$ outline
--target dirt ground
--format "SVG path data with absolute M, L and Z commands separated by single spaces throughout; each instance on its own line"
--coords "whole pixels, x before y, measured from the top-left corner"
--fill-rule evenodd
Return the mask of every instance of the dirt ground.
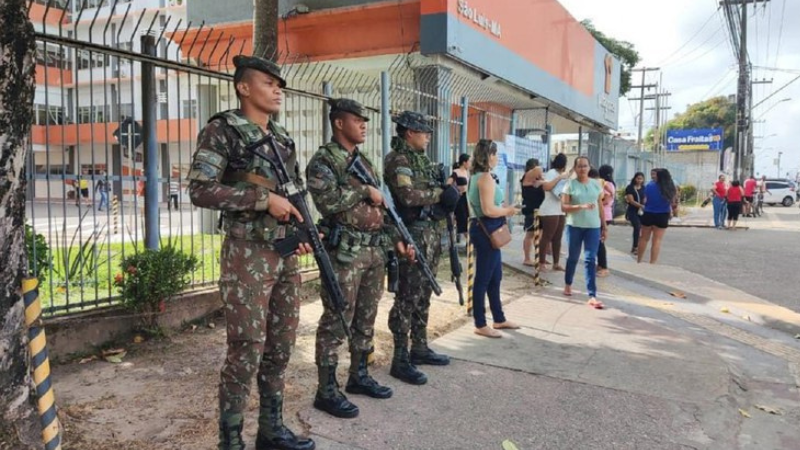
M 173 333 L 161 339 L 135 343 L 134 337 L 118 346 L 128 352 L 119 363 L 109 362 L 100 357 L 90 361 L 72 361 L 54 367 L 54 382 L 60 418 L 65 429 L 63 449 L 68 450 L 91 450 L 216 449 L 217 429 L 217 386 L 225 349 L 225 329 L 223 316 L 215 315 L 206 321 Z M 295 432 L 308 432 L 308 427 L 299 420 L 297 412 L 310 406 L 317 384 L 314 351 L 316 324 L 322 311 L 318 295 L 319 284 L 311 281 L 302 287 L 303 303 L 297 341 L 286 375 L 286 400 L 284 417 Z M 443 260 L 438 276 L 444 292 L 441 297 L 433 296 L 429 324 L 429 336 L 431 340 L 469 322 L 464 307 L 460 307 L 454 285 L 449 282 L 449 264 Z M 394 299 L 388 292 L 382 299 L 376 324 L 376 364 L 382 366 L 390 364 L 392 348 L 391 335 L 387 327 L 388 313 Z M 507 269 L 503 281 L 503 302 L 510 302 L 533 289 L 529 277 Z M 254 381 L 246 417 L 245 434 L 255 436 L 258 398 Z M 339 380 L 346 380 L 349 358 L 343 345 L 340 355 Z M 392 385 L 396 380 L 378 380 Z M 462 281 L 466 293 L 466 275 Z

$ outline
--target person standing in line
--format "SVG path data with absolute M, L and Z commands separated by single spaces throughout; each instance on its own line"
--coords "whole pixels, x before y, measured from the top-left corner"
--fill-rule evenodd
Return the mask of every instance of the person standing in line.
M 659 256 L 663 239 L 673 213 L 673 205 L 676 199 L 677 191 L 672 179 L 671 175 L 667 169 L 656 169 L 657 173 L 656 181 L 652 181 L 646 185 L 644 196 L 644 213 L 641 218 L 642 232 L 636 262 L 641 263 L 651 237 L 653 238 L 650 257 L 650 264 L 656 264 Z
M 500 286 L 502 278 L 502 259 L 501 250 L 492 247 L 489 235 L 505 224 L 508 217 L 515 215 L 520 212 L 516 208 L 501 206 L 505 194 L 491 172 L 498 163 L 497 145 L 491 140 L 481 139 L 475 147 L 472 172 L 468 196 L 470 207 L 474 213 L 470 230 L 470 238 L 474 245 L 476 255 L 475 276 L 473 287 L 473 315 L 476 335 L 492 338 L 499 338 L 503 335 L 497 330 L 504 329 L 518 329 L 519 325 L 506 319 L 502 307 L 500 296 Z M 487 326 L 485 310 L 485 296 L 488 296 L 493 322 L 492 327 Z
M 757 186 L 757 181 L 754 175 L 751 175 L 744 183 L 744 201 L 743 205 L 744 209 L 744 213 L 746 217 L 755 217 L 754 211 L 752 207 Z
M 742 204 L 745 192 L 742 188 L 738 180 L 734 180 L 731 184 L 731 187 L 728 189 L 726 199 L 727 203 L 728 223 L 728 229 L 733 230 L 735 229 L 741 212 Z
M 602 165 L 598 170 L 599 177 L 602 181 L 603 195 L 602 203 L 604 211 L 605 225 L 610 225 L 613 219 L 613 212 L 616 195 L 616 187 L 613 178 L 613 168 L 609 165 Z M 598 251 L 598 262 L 597 277 L 605 277 L 609 275 L 608 265 L 607 252 L 604 240 L 600 240 Z
M 397 134 L 391 141 L 392 151 L 384 158 L 384 181 L 394 200 L 398 213 L 414 239 L 416 252 L 425 256 L 433 273 L 437 272 L 442 249 L 442 237 L 445 230 L 445 216 L 455 210 L 460 194 L 456 187 L 450 183 L 443 189 L 436 168 L 425 154 L 433 130 L 421 113 L 405 111 L 393 118 Z M 394 304 L 389 314 L 389 327 L 393 335 L 394 349 L 390 375 L 410 384 L 421 385 L 427 383 L 427 376 L 417 369 L 416 365 L 448 365 L 451 361 L 446 355 L 438 354 L 428 347 L 427 326 L 432 288 L 417 265 L 402 258 L 399 262 L 399 285 Z M 411 342 L 410 354 L 408 347 L 409 335 Z
M 522 213 L 524 216 L 524 224 L 525 236 L 523 240 L 523 250 L 524 256 L 523 265 L 530 266 L 534 265 L 530 255 L 535 233 L 534 224 L 534 212 L 539 209 L 545 198 L 545 192 L 542 186 L 544 173 L 539 164 L 539 160 L 535 158 L 531 158 L 526 162 L 525 173 L 520 181 L 521 183 L 521 193 L 523 204 Z
M 545 192 L 545 197 L 540 207 L 540 215 L 542 227 L 542 237 L 540 241 L 539 254 L 540 271 L 546 271 L 546 258 L 548 247 L 552 248 L 553 263 L 552 270 L 557 271 L 564 271 L 563 267 L 559 265 L 561 245 L 566 219 L 561 207 L 560 194 L 571 176 L 573 171 L 566 171 L 567 161 L 567 156 L 562 153 L 555 156 L 552 162 L 550 170 L 545 173 L 542 187 Z
M 630 184 L 626 187 L 625 194 L 625 199 L 628 206 L 626 212 L 626 217 L 633 227 L 632 244 L 631 254 L 637 255 L 638 251 L 639 240 L 641 232 L 641 216 L 643 215 L 644 201 L 643 187 L 644 183 L 644 174 L 638 171 L 631 180 Z
M 374 325 L 380 300 L 382 296 L 387 260 L 386 250 L 392 243 L 391 229 L 385 226 L 382 192 L 376 188 L 364 184 L 348 173 L 347 167 L 358 156 L 368 171 L 375 177 L 374 166 L 358 147 L 365 142 L 368 118 L 362 105 L 354 100 L 342 98 L 329 101 L 331 107 L 329 117 L 333 134 L 332 141 L 320 148 L 308 163 L 307 170 L 308 189 L 317 208 L 322 216 L 321 227 L 337 277 L 347 301 L 345 316 L 351 332 L 349 377 L 345 389 L 348 393 L 365 395 L 376 399 L 389 399 L 393 393 L 392 389 L 381 385 L 369 374 L 367 359 L 374 333 Z M 336 417 L 353 418 L 359 414 L 359 408 L 340 391 L 336 376 L 339 348 L 347 337 L 337 312 L 333 310 L 328 291 L 323 286 L 321 290 L 323 310 L 317 329 L 315 361 L 317 366 L 319 383 L 313 406 Z M 401 241 L 395 244 L 398 254 L 407 255 L 406 247 Z M 413 259 L 413 248 L 409 256 Z
M 100 201 L 98 207 L 98 211 L 103 211 L 103 207 L 105 204 L 106 211 L 109 207 L 109 202 L 108 195 L 110 188 L 105 172 L 100 172 L 101 178 L 96 182 L 94 190 L 95 192 L 99 192 L 100 196 Z
M 466 194 L 468 187 L 468 183 L 470 172 L 470 156 L 466 153 L 460 155 L 458 161 L 455 165 L 452 176 L 455 182 L 460 195 L 455 212 L 455 218 L 457 230 L 457 242 L 461 241 L 462 237 L 466 238 L 466 234 L 468 231 L 469 211 Z
M 606 239 L 607 229 L 603 205 L 603 190 L 599 183 L 589 177 L 590 163 L 588 157 L 580 156 L 575 160 L 574 169 L 577 177 L 569 181 L 562 195 L 562 208 L 567 216 L 567 221 L 569 252 L 565 276 L 564 296 L 571 296 L 574 277 L 582 247 L 584 256 L 586 285 L 589 298 L 588 305 L 596 309 L 601 309 L 605 306 L 597 298 L 596 275 L 596 264 L 597 253 L 600 243 Z
M 712 201 L 714 218 L 714 225 L 716 229 L 723 229 L 725 225 L 726 208 L 727 186 L 725 178 L 725 175 L 719 175 L 718 180 L 714 185 L 712 190 L 714 196 Z
M 178 201 L 179 199 L 180 185 L 180 180 L 176 177 L 172 177 L 169 182 L 169 199 L 167 205 L 170 212 L 173 206 L 176 211 L 179 209 L 179 205 Z
M 284 425 L 282 415 L 284 401 L 285 373 L 296 337 L 300 304 L 299 287 L 301 283 L 298 256 L 312 252 L 308 244 L 301 243 L 295 255 L 284 257 L 273 248 L 276 241 L 296 234 L 295 227 L 288 224 L 290 219 L 302 222 L 304 218 L 286 198 L 273 191 L 277 175 L 272 165 L 245 149 L 270 134 L 275 138 L 275 148 L 265 144 L 263 148 L 266 153 L 280 152 L 297 187 L 303 189 L 294 143 L 284 128 L 271 119 L 280 110 L 285 82 L 277 65 L 270 60 L 240 55 L 233 58 L 235 68 L 233 83 L 241 108 L 214 114 L 200 133 L 188 178 L 190 198 L 194 206 L 223 211 L 222 227 L 225 234 L 220 257 L 220 288 L 226 320 L 227 352 L 221 371 L 219 389 L 219 450 L 244 450 L 243 423 L 253 377 L 257 375 L 259 410 L 256 450 L 314 450 L 314 440 L 300 438 Z

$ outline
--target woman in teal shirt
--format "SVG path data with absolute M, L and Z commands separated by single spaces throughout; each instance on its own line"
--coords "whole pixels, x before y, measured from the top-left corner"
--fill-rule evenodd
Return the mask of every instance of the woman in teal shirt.
M 471 217 L 470 238 L 476 253 L 475 277 L 473 284 L 473 315 L 476 334 L 492 338 L 503 337 L 497 329 L 518 329 L 518 325 L 505 319 L 500 298 L 500 285 L 502 277 L 502 269 L 501 250 L 492 248 L 488 235 L 506 223 L 506 217 L 520 213 L 517 208 L 502 206 L 503 191 L 491 173 L 498 162 L 497 146 L 493 141 L 481 139 L 475 147 L 467 198 L 472 213 Z M 492 327 L 487 326 L 485 312 L 485 299 L 488 295 L 493 322 Z
M 596 275 L 596 257 L 600 242 L 606 238 L 606 223 L 602 204 L 603 192 L 599 184 L 588 176 L 590 165 L 589 158 L 580 155 L 575 161 L 574 168 L 577 178 L 570 180 L 562 195 L 562 209 L 567 215 L 567 220 L 569 252 L 566 269 L 564 295 L 568 296 L 572 295 L 571 287 L 579 258 L 583 247 L 585 266 L 585 276 L 589 298 L 588 305 L 594 308 L 602 310 L 603 304 L 597 300 Z

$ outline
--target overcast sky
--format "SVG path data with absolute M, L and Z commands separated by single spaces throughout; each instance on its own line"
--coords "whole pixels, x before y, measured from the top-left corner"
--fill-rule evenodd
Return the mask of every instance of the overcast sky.
M 676 0 L 666 1 L 644 0 L 558 0 L 579 20 L 590 18 L 598 29 L 613 37 L 634 43 L 642 58 L 640 65 L 661 68 L 664 89 L 672 93 L 670 117 L 685 110 L 687 105 L 718 95 L 736 94 L 736 64 L 721 11 L 717 10 L 718 0 Z M 773 79 L 772 85 L 755 85 L 754 105 L 800 74 L 800 29 L 797 25 L 800 14 L 800 0 L 771 0 L 765 5 L 760 5 L 754 17 L 750 4 L 749 51 L 753 66 L 787 69 L 789 73 L 754 68 L 754 79 Z M 754 118 L 766 121 L 757 125 L 754 134 L 765 138 L 756 139 L 756 171 L 772 177 L 777 175 L 774 160 L 782 150 L 781 168 L 782 176 L 789 170 L 793 175 L 800 167 L 800 79 L 754 110 Z M 620 131 L 637 133 L 638 103 L 622 98 L 620 102 Z M 645 111 L 645 127 L 655 122 L 651 112 Z M 646 84 L 658 81 L 659 73 L 650 73 Z M 631 91 L 628 97 L 638 97 L 640 93 Z M 634 84 L 641 84 L 640 73 Z M 791 101 L 779 102 L 788 97 Z

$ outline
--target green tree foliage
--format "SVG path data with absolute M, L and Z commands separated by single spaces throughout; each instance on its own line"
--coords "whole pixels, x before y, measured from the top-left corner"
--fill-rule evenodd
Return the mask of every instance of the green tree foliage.
M 685 129 L 724 128 L 724 148 L 732 147 L 734 142 L 736 113 L 736 103 L 723 96 L 719 96 L 697 103 L 688 106 L 685 112 L 678 114 L 666 124 L 666 130 Z M 650 130 L 645 141 L 646 147 L 653 148 L 654 142 L 653 130 Z
M 593 37 L 611 53 L 621 60 L 622 69 L 621 74 L 620 95 L 623 96 L 629 92 L 631 88 L 631 69 L 639 63 L 640 59 L 639 53 L 635 48 L 634 44 L 626 41 L 621 41 L 608 36 L 596 29 L 594 25 L 590 19 L 584 19 L 581 23 Z

